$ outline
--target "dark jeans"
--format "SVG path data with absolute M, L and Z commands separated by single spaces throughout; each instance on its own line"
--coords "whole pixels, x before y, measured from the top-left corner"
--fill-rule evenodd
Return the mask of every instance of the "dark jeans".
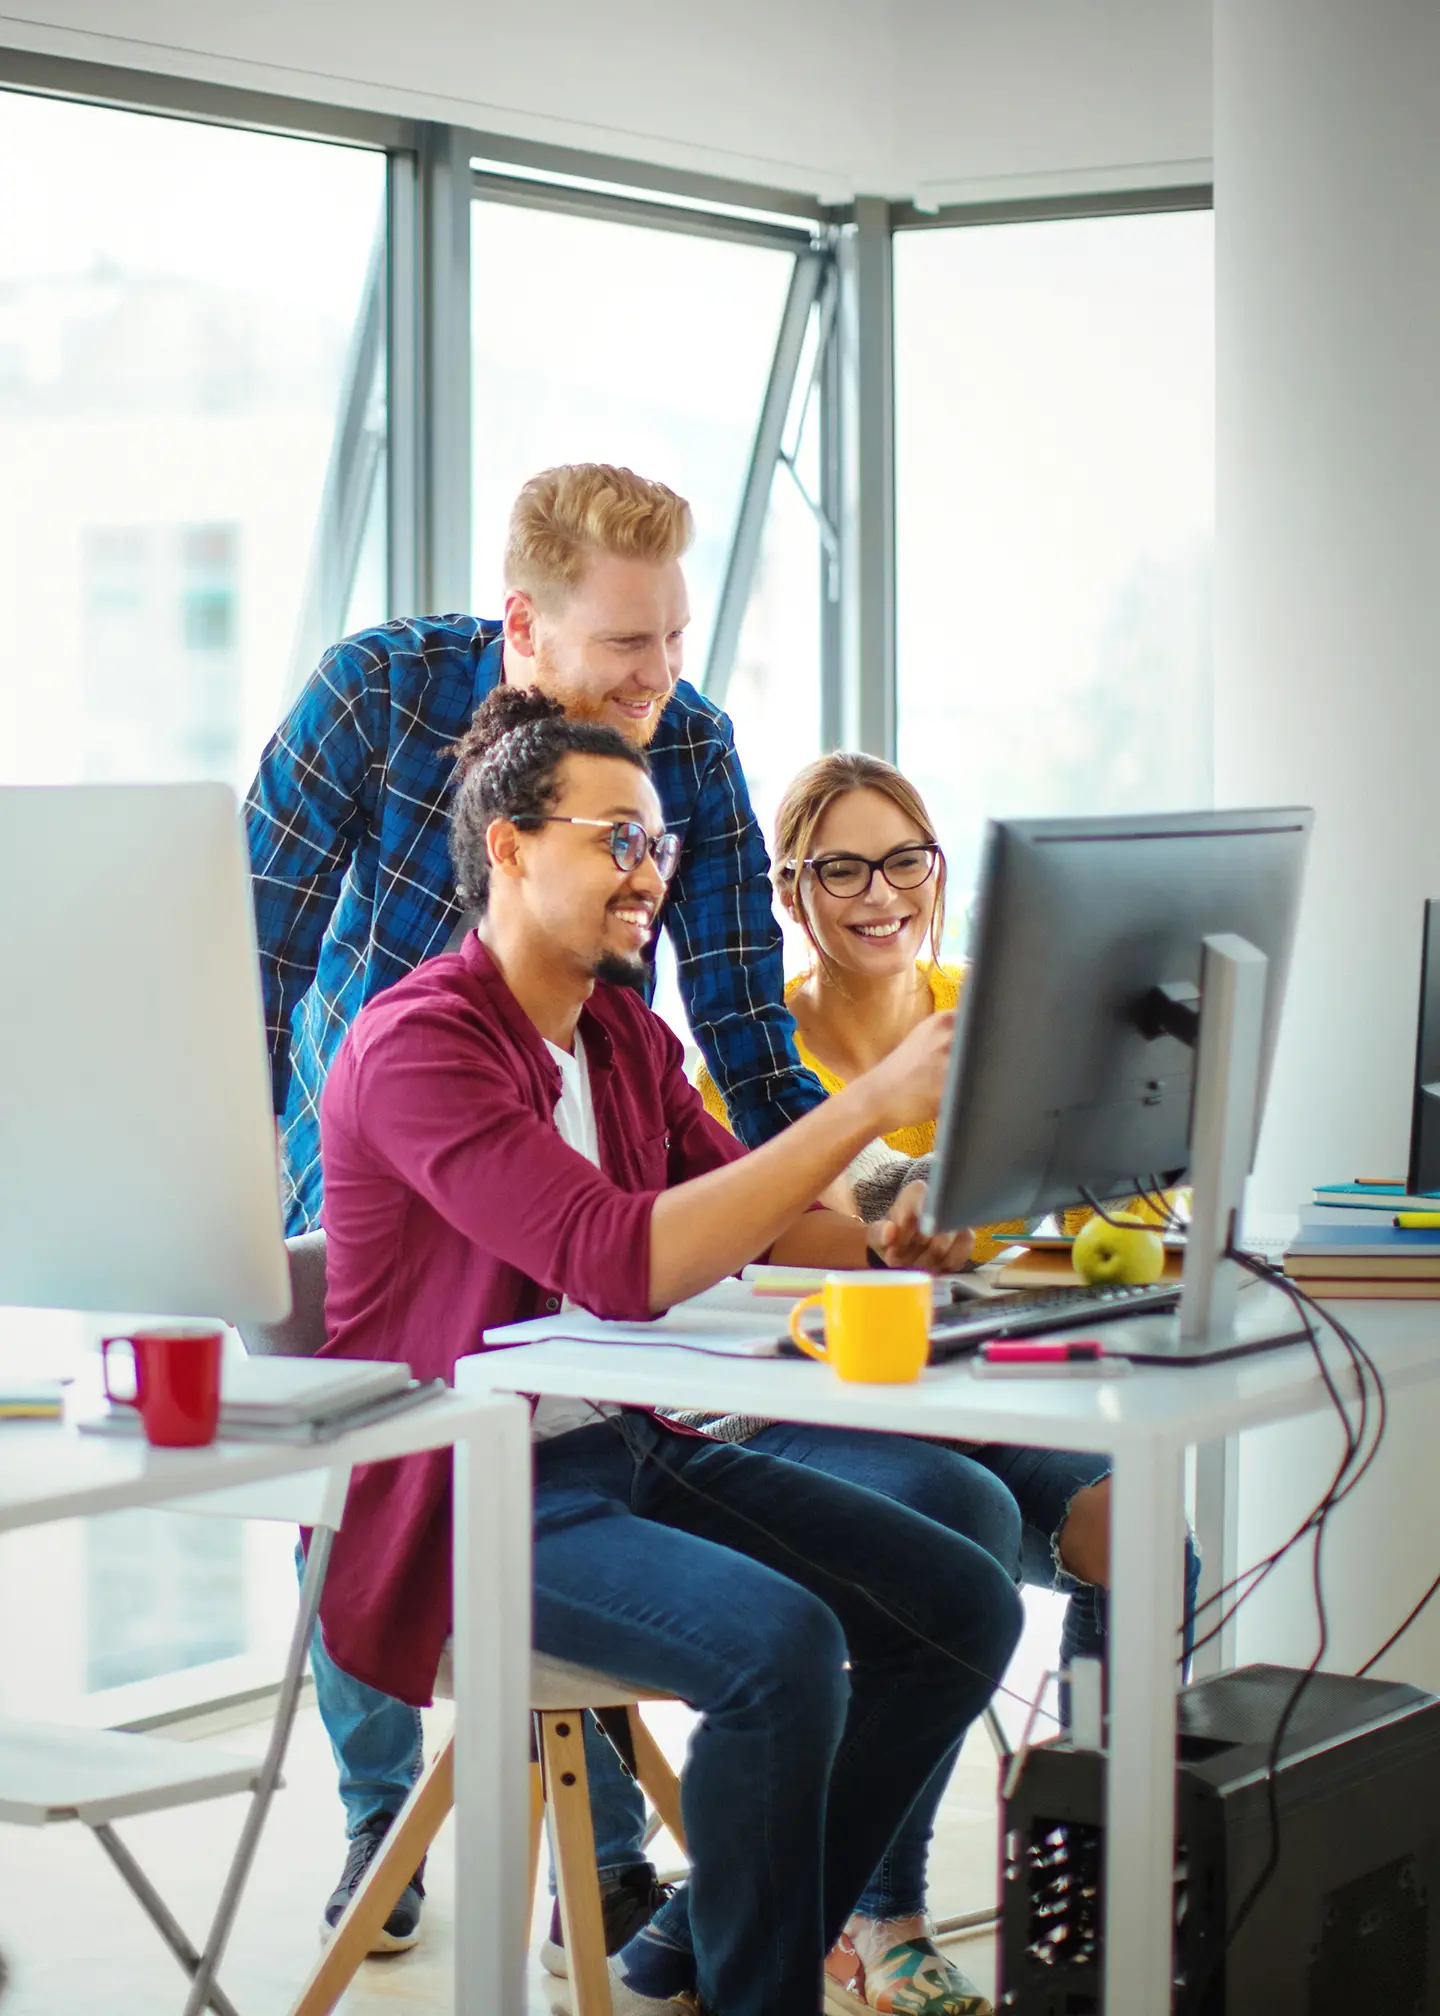
M 1112 1468 L 1108 1458 L 1098 1454 L 1004 1445 L 953 1444 L 956 1451 L 982 1465 L 1004 1485 L 1017 1503 L 1022 1521 L 1022 1579 L 1027 1584 L 1069 1594 L 1061 1635 L 1059 1662 L 1063 1667 L 1076 1657 L 1104 1658 L 1108 1627 L 1107 1591 L 1081 1582 L 1061 1568 L 1058 1551 L 1059 1535 L 1076 1492 L 1105 1478 Z M 1194 1638 L 1195 1608 L 1202 1562 L 1192 1536 L 1187 1533 L 1184 1571 L 1183 1654 L 1187 1672 Z
M 990 1470 L 940 1443 L 897 1435 L 794 1424 L 770 1424 L 744 1446 L 858 1485 L 919 1513 L 982 1547 L 1012 1579 L 1018 1579 L 1021 1557 L 1021 1521 L 1013 1496 Z M 936 1814 L 958 1755 L 958 1744 L 942 1759 L 892 1837 L 853 1909 L 871 1920 L 907 1917 L 926 1909 L 928 1852 Z M 1004 1668 L 994 1668 L 997 1681 Z
M 997 1562 L 1012 1580 L 1019 1576 L 1022 1523 L 1010 1491 L 987 1469 L 937 1442 L 847 1429 L 772 1423 L 743 1446 L 871 1490 L 974 1542 Z M 419 1714 L 344 1673 L 331 1662 L 317 1631 L 311 1654 L 317 1699 L 335 1754 L 350 1835 L 376 1815 L 398 1811 L 420 1767 Z M 953 1753 L 942 1759 L 875 1868 L 856 1908 L 869 1918 L 899 1918 L 924 1909 L 926 1860 L 935 1814 L 955 1761 Z M 586 1717 L 586 1750 L 598 1866 L 604 1881 L 644 1864 L 645 1800 L 606 1740 Z
M 1078 1581 L 1058 1565 L 1058 1537 L 1075 1493 L 1110 1474 L 1110 1460 L 1099 1454 L 1013 1446 L 945 1444 L 900 1436 L 773 1423 L 751 1438 L 745 1447 L 805 1465 L 880 1493 L 977 1542 L 1026 1584 L 1068 1593 L 1058 1658 L 1105 1657 L 1108 1617 L 1106 1591 Z M 953 1753 L 942 1761 L 902 1821 L 854 1909 L 873 1919 L 906 1917 L 926 1908 L 926 1863 L 933 1822 L 956 1758 Z M 601 1858 L 615 1871 L 643 1862 L 644 1801 L 607 1744 L 597 1738 L 589 1750 L 592 1808 Z M 1188 1667 L 1200 1570 L 1199 1551 L 1187 1535 L 1185 1566 L 1184 1654 Z M 1061 1719 L 1068 1718 L 1068 1688 L 1060 1689 Z
M 819 2006 L 821 1963 L 897 1826 L 988 1699 L 1018 1640 L 1021 1610 L 1010 1574 L 982 1547 L 872 1493 L 748 1448 L 705 1442 L 628 1411 L 620 1423 L 584 1429 L 536 1447 L 534 1579 L 536 1647 L 682 1696 L 699 1711 L 681 1792 L 692 1863 L 688 1890 L 655 1920 L 658 1936 L 693 1950 L 701 2001 L 727 2016 L 806 2015 Z

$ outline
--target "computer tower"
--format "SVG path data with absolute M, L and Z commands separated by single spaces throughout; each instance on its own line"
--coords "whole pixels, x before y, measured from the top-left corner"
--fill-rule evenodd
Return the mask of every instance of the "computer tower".
M 1323 1673 L 1309 1681 L 1285 1735 L 1275 1781 L 1280 1820 L 1280 1863 L 1226 1951 L 1226 1931 L 1266 1861 L 1272 1840 L 1265 1771 L 1276 1728 L 1300 1674 L 1289 1668 L 1251 1666 L 1192 1685 L 1179 1696 L 1172 2016 L 1440 2016 L 1440 1700 L 1410 1686 Z M 1056 1739 L 1032 1748 L 1003 1815 L 998 2009 L 1021 2016 L 1099 2016 L 1103 2008 L 1104 1757 Z

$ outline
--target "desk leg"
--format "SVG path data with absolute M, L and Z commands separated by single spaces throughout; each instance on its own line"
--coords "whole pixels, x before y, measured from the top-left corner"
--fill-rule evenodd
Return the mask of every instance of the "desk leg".
M 455 1927 L 455 2016 L 508 2016 L 525 2008 L 524 1971 L 528 1944 L 526 1847 L 529 1805 L 529 1737 L 531 1562 L 531 1470 L 529 1408 L 522 1399 L 496 1398 L 494 1411 L 478 1418 L 455 1449 L 454 1591 L 456 1923 Z
M 1105 1875 L 1105 2016 L 1168 2016 L 1171 2009 L 1173 1881 L 1175 1708 L 1183 1579 L 1183 1450 L 1132 1443 L 1117 1454 L 1113 1472 L 1109 1654 L 1109 1750 Z
M 1196 1634 L 1197 1641 L 1216 1628 L 1235 1594 L 1216 1601 L 1208 1600 L 1233 1581 L 1238 1571 L 1238 1480 L 1239 1436 L 1234 1435 L 1197 1446 L 1196 1457 L 1196 1538 L 1202 1559 Z M 1232 1618 L 1194 1657 L 1192 1677 L 1197 1680 L 1232 1670 L 1236 1662 L 1236 1624 Z

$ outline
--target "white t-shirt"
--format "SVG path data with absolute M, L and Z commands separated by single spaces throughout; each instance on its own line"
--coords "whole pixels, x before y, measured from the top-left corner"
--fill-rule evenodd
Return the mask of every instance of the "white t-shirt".
M 560 1069 L 562 1083 L 561 1094 L 554 1113 L 555 1127 L 562 1140 L 598 1168 L 600 1162 L 598 1140 L 586 1053 L 577 1029 L 573 1056 L 546 1040 L 546 1048 Z M 540 1397 L 531 1423 L 534 1439 L 551 1439 L 581 1427 L 594 1425 L 602 1417 L 619 1411 L 611 1406 L 600 1407 L 585 1400 L 560 1397 Z M 567 1295 L 561 1307 L 575 1307 Z

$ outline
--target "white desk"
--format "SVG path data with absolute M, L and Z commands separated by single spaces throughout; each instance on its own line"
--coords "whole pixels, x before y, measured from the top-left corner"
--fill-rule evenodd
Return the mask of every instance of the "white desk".
M 1176 1658 L 1182 1604 L 1183 1474 L 1187 1445 L 1222 1442 L 1244 1428 L 1308 1415 L 1329 1405 L 1310 1350 L 1304 1345 L 1208 1367 L 1142 1370 L 1113 1381 L 977 1380 L 965 1363 L 932 1369 L 914 1386 L 868 1387 L 844 1384 L 818 1364 L 709 1357 L 663 1346 L 610 1347 L 553 1342 L 484 1353 L 460 1362 L 458 1389 L 582 1397 L 633 1405 L 705 1409 L 868 1429 L 1106 1452 L 1113 1460 L 1109 1791 L 1106 1874 L 1106 2016 L 1170 2016 Z M 1392 1395 L 1408 1384 L 1440 1376 L 1440 1322 L 1426 1303 L 1347 1306 Z M 519 1795 L 502 1821 L 519 1857 L 525 1811 Z M 1339 1390 L 1354 1395 L 1348 1369 Z
M 455 1453 L 454 1619 L 457 1895 L 454 2008 L 458 2016 L 491 2016 L 523 2008 L 519 1965 L 509 1951 L 527 1905 L 524 1839 L 529 1721 L 529 1422 L 522 1402 L 446 1394 L 422 1406 L 325 1444 L 306 1446 L 224 1442 L 193 1450 L 154 1450 L 142 1441 L 86 1435 L 59 1423 L 6 1423 L 0 1426 L 0 1531 L 139 1506 L 152 1507 L 228 1487 L 343 1465 L 351 1466 L 453 1445 Z M 497 1827 L 495 1815 L 519 1815 L 510 1828 Z

